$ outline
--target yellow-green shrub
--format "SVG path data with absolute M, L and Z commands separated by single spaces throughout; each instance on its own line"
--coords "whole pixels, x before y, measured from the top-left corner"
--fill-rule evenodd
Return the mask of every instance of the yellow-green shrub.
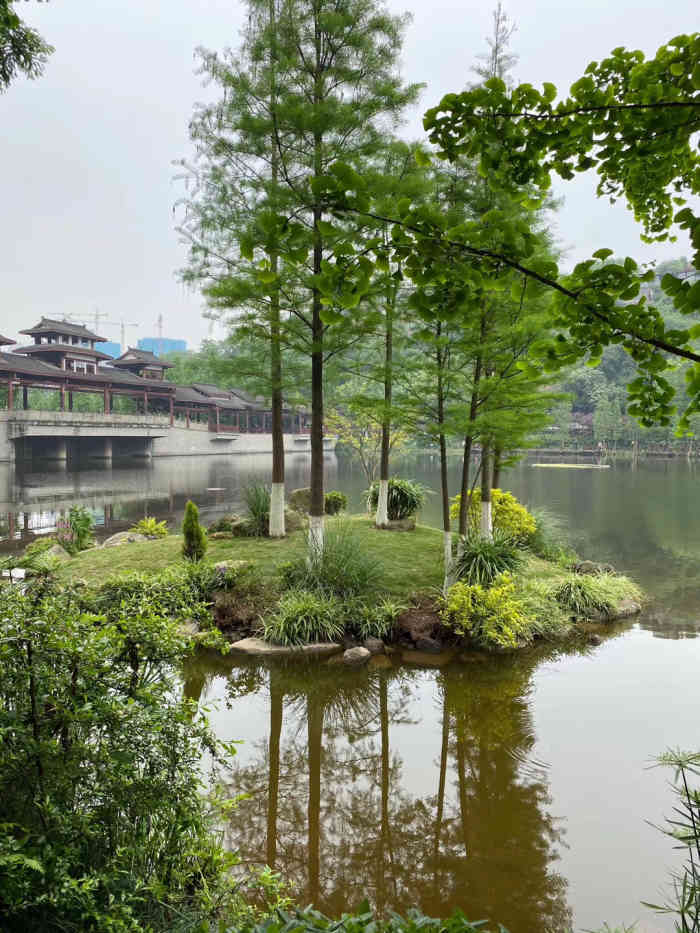
M 481 647 L 495 649 L 507 649 L 520 647 L 532 640 L 532 630 L 516 592 L 512 576 L 503 573 L 490 588 L 462 583 L 457 583 L 452 586 L 443 600 L 440 613 L 443 624 L 458 635 Z
M 521 544 L 526 544 L 536 532 L 536 521 L 533 515 L 509 492 L 494 487 L 492 491 L 492 512 L 494 529 L 499 531 Z M 481 492 L 478 488 L 471 493 L 469 512 L 469 524 L 472 531 L 477 531 L 480 525 Z M 460 509 L 461 497 L 459 493 L 452 501 L 450 515 L 452 519 L 458 519 Z

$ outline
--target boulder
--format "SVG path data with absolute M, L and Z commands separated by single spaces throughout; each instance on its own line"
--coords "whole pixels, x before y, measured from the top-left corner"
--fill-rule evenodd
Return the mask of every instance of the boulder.
M 439 654 L 442 650 L 442 644 L 437 639 L 429 637 L 421 637 L 416 642 L 416 648 L 418 651 L 432 654 Z
M 147 536 L 137 533 L 128 531 L 124 531 L 115 534 L 108 538 L 102 543 L 102 547 L 109 547 L 118 546 L 129 543 L 143 542 L 148 540 Z
M 302 513 L 309 513 L 311 501 L 311 491 L 310 487 L 304 487 L 292 491 L 288 498 L 288 504 L 290 509 Z
M 364 641 L 363 646 L 369 651 L 371 655 L 377 655 L 384 654 L 385 646 L 382 640 L 374 637 L 369 637 Z
M 406 532 L 415 530 L 416 523 L 415 518 L 407 518 L 403 519 L 389 520 L 386 525 L 382 526 L 384 530 Z
M 610 563 L 600 563 L 588 560 L 584 560 L 575 564 L 573 568 L 574 572 L 580 574 L 615 574 L 616 572 L 615 568 Z
M 234 642 L 231 646 L 232 650 L 254 657 L 273 657 L 312 656 L 325 657 L 339 652 L 343 649 L 340 645 L 332 643 L 313 643 L 301 646 L 286 646 L 271 644 L 258 637 L 250 637 Z
M 610 616 L 611 619 L 615 620 L 627 618 L 639 614 L 641 611 L 641 605 L 631 598 L 625 598 L 611 611 Z
M 362 646 L 348 649 L 343 653 L 343 663 L 348 666 L 359 666 L 368 662 L 371 656 L 370 651 Z
M 191 619 L 186 619 L 179 623 L 178 627 L 179 633 L 185 637 L 193 637 L 199 633 L 199 626 Z
M 602 644 L 602 638 L 597 633 L 593 633 L 588 636 L 588 644 L 592 646 L 598 646 Z
M 56 559 L 62 562 L 70 560 L 70 556 L 64 548 L 59 544 L 55 544 L 45 552 L 42 556 L 43 557 Z
M 445 651 L 439 654 L 424 652 L 416 650 L 411 650 L 407 651 L 403 651 L 401 657 L 403 662 L 426 667 L 441 667 L 449 663 L 454 656 L 454 651 Z
M 434 607 L 427 605 L 410 608 L 404 611 L 398 617 L 396 626 L 399 640 L 405 643 L 416 644 L 422 638 L 434 638 L 440 627 L 440 619 Z

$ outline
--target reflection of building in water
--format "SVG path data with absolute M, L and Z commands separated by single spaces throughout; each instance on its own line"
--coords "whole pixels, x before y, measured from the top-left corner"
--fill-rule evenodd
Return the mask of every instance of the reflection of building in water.
M 532 673 L 538 662 L 533 659 L 486 659 L 478 665 L 432 673 L 396 668 L 348 672 L 334 665 L 256 667 L 229 662 L 229 692 L 235 720 L 236 700 L 249 693 L 267 693 L 268 723 L 260 722 L 260 733 L 267 733 L 244 762 L 234 764 L 231 794 L 244 794 L 231 823 L 227 840 L 247 864 L 268 864 L 296 885 L 296 896 L 335 917 L 367 896 L 381 911 L 415 905 L 431 916 L 445 916 L 458 906 L 472 919 L 488 918 L 515 933 L 562 933 L 572 927 L 564 880 L 554 869 L 563 830 L 547 811 L 550 803 L 546 769 L 530 759 L 535 740 L 528 700 Z M 210 675 L 196 661 L 187 669 L 185 692 L 198 699 Z M 440 703 L 442 724 L 439 742 L 433 741 L 438 728 L 422 723 L 425 704 Z M 415 783 L 432 788 L 424 793 L 411 789 Z
M 155 459 L 145 466 L 65 470 L 44 463 L 41 472 L 0 463 L 0 539 L 20 537 L 26 540 L 32 534 L 53 532 L 58 519 L 73 505 L 83 505 L 91 511 L 98 525 L 109 531 L 121 530 L 145 515 L 150 515 L 176 523 L 181 520 L 186 500 L 192 498 L 198 505 L 204 521 L 209 522 L 238 508 L 242 502 L 242 489 L 253 480 L 269 481 L 271 476 L 271 457 L 267 454 L 234 454 L 225 458 L 169 458 Z M 286 483 L 289 490 L 308 485 L 310 458 L 304 453 L 286 455 Z M 336 483 L 338 466 L 335 454 L 327 453 L 325 459 L 325 479 L 329 486 Z
M 78 324 L 44 318 L 35 326 L 22 331 L 34 341 L 11 352 L 0 352 L 0 462 L 42 457 L 64 462 L 79 453 L 111 461 L 113 456 L 157 456 L 202 455 L 238 452 L 271 452 L 272 415 L 269 401 L 237 389 L 204 385 L 180 386 L 166 380 L 166 370 L 173 366 L 146 349 L 128 347 L 116 360 L 96 348 L 105 338 Z M 285 448 L 294 453 L 308 445 L 308 415 L 304 409 L 283 409 Z M 0 345 L 11 345 L 9 338 L 0 338 Z

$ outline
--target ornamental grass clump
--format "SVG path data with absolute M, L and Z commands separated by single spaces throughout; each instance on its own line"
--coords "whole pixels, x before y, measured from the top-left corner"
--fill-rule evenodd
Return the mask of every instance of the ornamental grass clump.
M 583 618 L 601 613 L 611 615 L 622 600 L 631 599 L 640 603 L 643 597 L 638 587 L 627 577 L 610 574 L 585 574 L 569 573 L 566 578 L 557 584 L 552 591 L 552 596 L 562 608 L 575 616 Z
M 391 478 L 388 482 L 388 517 L 390 521 L 397 521 L 412 518 L 423 507 L 427 492 L 426 487 L 419 483 L 410 480 L 398 478 Z M 366 494 L 368 511 L 373 512 L 377 510 L 379 491 L 379 482 L 373 482 Z
M 377 638 L 383 640 L 390 639 L 398 617 L 407 607 L 402 604 L 386 598 L 371 604 L 360 603 L 356 606 L 346 605 L 346 630 L 356 637 L 359 641 L 364 641 L 369 638 Z
M 207 548 L 207 539 L 205 530 L 199 522 L 199 516 L 198 507 L 191 501 L 187 501 L 185 509 L 185 514 L 182 527 L 183 539 L 182 553 L 185 559 L 195 562 L 202 560 Z
M 454 567 L 455 577 L 471 585 L 478 584 L 486 587 L 490 586 L 499 575 L 515 571 L 521 562 L 521 557 L 513 538 L 502 532 L 494 530 L 493 539 L 477 534 L 469 534 L 465 540 L 462 553 L 458 556 Z
M 480 648 L 491 649 L 513 649 L 524 646 L 533 640 L 533 631 L 517 593 L 513 579 L 509 574 L 503 574 L 488 588 L 478 584 L 472 585 L 460 582 L 453 585 L 442 600 L 440 614 L 443 624 L 457 636 Z
M 344 631 L 344 616 L 342 604 L 333 596 L 323 592 L 300 589 L 292 589 L 283 595 L 275 611 L 263 620 L 263 636 L 266 641 L 286 646 L 297 646 L 318 642 L 335 642 L 342 638 Z
M 243 499 L 248 513 L 246 519 L 249 535 L 253 537 L 265 537 L 269 536 L 271 494 L 269 487 L 261 483 L 253 483 L 243 488 Z
M 361 538 L 354 529 L 350 521 L 343 519 L 328 522 L 325 530 L 323 549 L 309 547 L 308 557 L 287 563 L 281 567 L 282 584 L 286 588 L 297 588 L 324 592 L 343 598 L 363 595 L 375 586 L 379 577 L 379 569 L 375 559 L 365 551 Z

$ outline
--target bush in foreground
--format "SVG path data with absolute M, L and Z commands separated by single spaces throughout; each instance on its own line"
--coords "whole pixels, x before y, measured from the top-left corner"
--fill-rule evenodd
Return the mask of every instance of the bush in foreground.
M 1 928 L 9 933 L 39 933 L 48 930 L 110 931 L 114 933 L 173 930 L 187 916 L 194 928 L 226 907 L 233 915 L 238 909 L 230 872 L 235 859 L 221 848 L 202 788 L 199 765 L 204 750 L 224 763 L 228 750 L 215 740 L 205 720 L 181 699 L 173 674 L 186 646 L 173 623 L 146 612 L 109 621 L 85 611 L 82 592 L 67 587 L 60 591 L 43 577 L 22 591 L 17 587 L 0 587 L 0 613 L 4 627 L 0 643 L 0 887 Z
M 388 517 L 390 521 L 397 521 L 412 518 L 424 505 L 426 494 L 426 489 L 422 484 L 409 480 L 395 477 L 388 480 Z M 367 492 L 367 506 L 369 511 L 375 512 L 378 506 L 379 488 L 379 483 L 374 481 Z

